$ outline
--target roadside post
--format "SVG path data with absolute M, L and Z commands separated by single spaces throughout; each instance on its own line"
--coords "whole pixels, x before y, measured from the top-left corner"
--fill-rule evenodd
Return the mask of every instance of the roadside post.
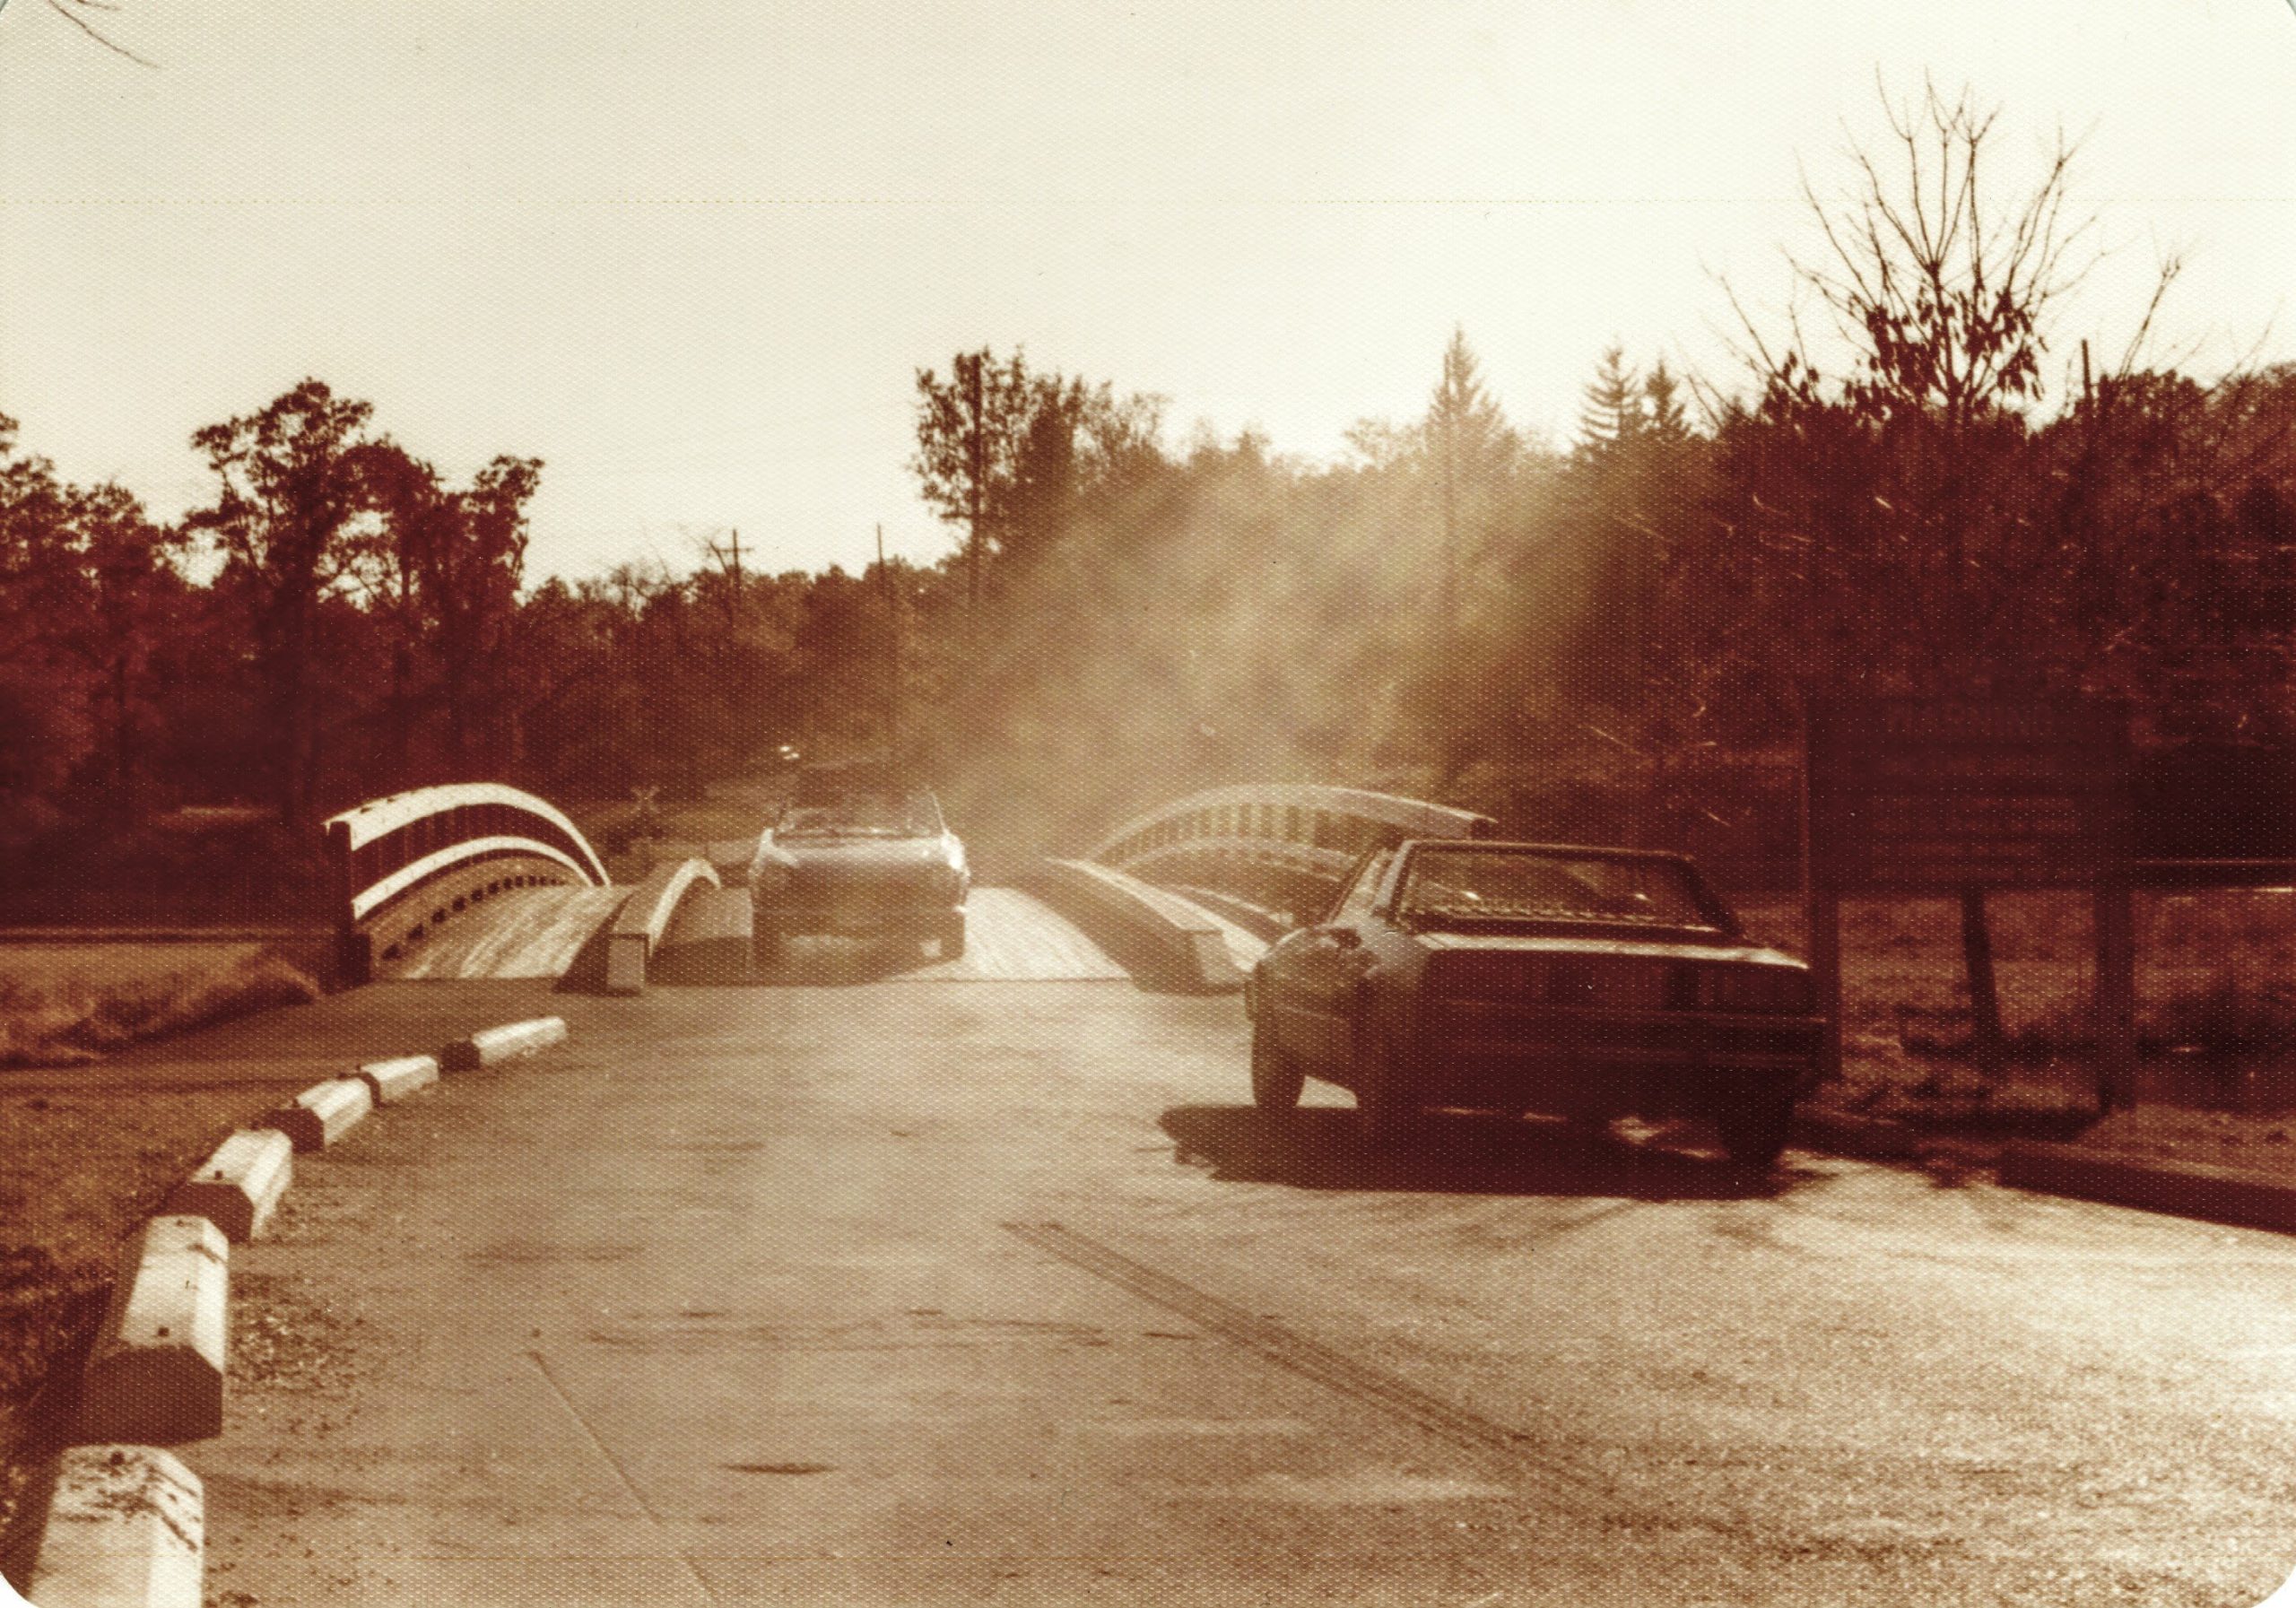
M 1805 693 L 1803 842 L 1809 961 L 1821 1007 L 1828 1016 L 1825 1075 L 1840 1073 L 1839 901 L 1846 894 L 1957 900 L 1967 889 L 2093 891 L 2098 1108 L 2108 1112 L 2132 1104 L 2135 1075 L 2134 930 L 2131 884 L 2134 821 L 2126 706 L 2115 700 L 2048 694 L 1871 698 Z

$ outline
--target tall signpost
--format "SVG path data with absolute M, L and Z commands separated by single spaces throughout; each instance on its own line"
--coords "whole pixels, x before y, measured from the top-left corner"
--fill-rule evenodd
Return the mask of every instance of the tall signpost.
M 2109 1112 L 2131 1101 L 2135 1069 L 2133 914 L 2130 884 L 2133 820 L 2126 709 L 2117 702 L 2073 697 L 1862 698 L 1806 695 L 1804 843 L 1810 963 L 1828 1016 L 1827 1073 L 1841 1067 L 1839 903 L 1846 894 L 1954 899 L 1969 890 L 2090 889 L 2094 896 L 2099 1108 Z

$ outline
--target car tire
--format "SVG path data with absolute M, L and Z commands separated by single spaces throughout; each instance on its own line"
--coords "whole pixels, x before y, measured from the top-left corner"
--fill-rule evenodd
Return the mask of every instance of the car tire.
M 1726 1153 L 1735 1165 L 1751 1169 L 1766 1171 L 1775 1165 L 1786 1146 L 1790 1133 L 1793 1108 L 1791 1100 L 1775 1100 L 1730 1107 L 1717 1115 L 1717 1124 Z
M 1410 1137 L 1416 1126 L 1421 1108 L 1409 1092 L 1408 1073 L 1386 1034 L 1371 1034 L 1359 1038 L 1356 1074 L 1357 1124 L 1364 1143 L 1374 1149 L 1394 1148 Z
M 967 938 L 965 913 L 961 908 L 949 912 L 942 917 L 936 934 L 940 959 L 944 961 L 952 961 L 962 957 L 966 950 Z
M 1251 1019 L 1250 1081 L 1255 1108 L 1269 1117 L 1286 1117 L 1297 1108 L 1304 1087 L 1305 1076 L 1298 1063 L 1277 1045 L 1272 1031 L 1255 1013 Z

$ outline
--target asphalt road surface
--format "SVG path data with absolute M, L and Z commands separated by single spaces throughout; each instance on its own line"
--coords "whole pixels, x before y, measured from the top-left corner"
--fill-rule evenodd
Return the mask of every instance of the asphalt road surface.
M 209 1490 L 210 1599 L 219 1604 L 2255 1604 L 2296 1564 L 2296 1252 L 2285 1239 L 1798 1153 L 1760 1186 L 1695 1149 L 1535 1126 L 1439 1121 L 1426 1153 L 1377 1160 L 1354 1146 L 1341 1095 L 1280 1130 L 1248 1111 L 1239 1003 L 1144 994 L 1126 980 L 918 979 L 570 998 L 539 984 L 381 984 L 358 1009 L 478 987 L 487 1012 L 568 1013 L 573 1041 L 540 1060 L 453 1080 L 300 1167 L 276 1238 L 235 1251 L 234 1377 L 226 1436 L 189 1451 Z

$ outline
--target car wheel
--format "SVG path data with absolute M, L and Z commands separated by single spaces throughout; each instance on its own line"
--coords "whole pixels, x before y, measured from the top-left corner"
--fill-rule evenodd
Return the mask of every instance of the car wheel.
M 1730 1107 L 1718 1115 L 1717 1123 L 1725 1150 L 1733 1162 L 1748 1169 L 1766 1170 L 1774 1166 L 1785 1148 L 1790 1132 L 1793 1101 L 1775 1100 Z
M 1356 1095 L 1358 1128 L 1366 1143 L 1376 1148 L 1391 1148 L 1408 1138 L 1421 1112 L 1409 1090 L 1408 1071 L 1386 1034 L 1370 1034 L 1359 1040 Z
M 966 951 L 966 917 L 961 908 L 949 912 L 942 917 L 937 934 L 941 960 L 949 961 L 961 958 Z
M 1278 1046 L 1271 1030 L 1255 1013 L 1251 1020 L 1250 1079 L 1254 1103 L 1260 1112 L 1274 1117 L 1287 1115 L 1296 1108 L 1304 1087 L 1304 1073 L 1296 1061 Z

